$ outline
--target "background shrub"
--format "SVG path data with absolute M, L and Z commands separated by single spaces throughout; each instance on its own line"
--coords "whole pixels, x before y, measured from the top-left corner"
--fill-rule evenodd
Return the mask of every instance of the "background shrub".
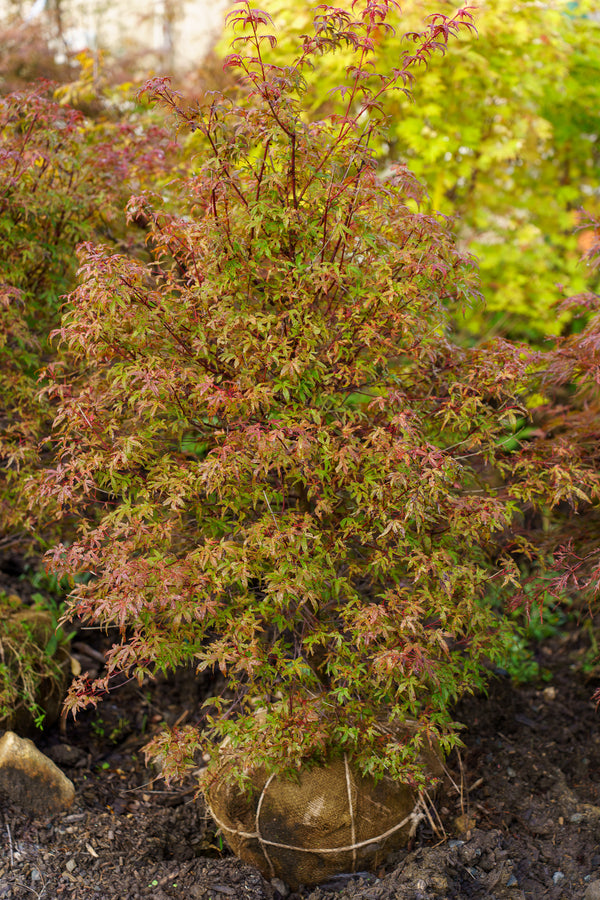
M 169 142 L 158 126 L 150 126 L 141 142 L 135 117 L 117 124 L 102 120 L 91 123 L 80 113 L 55 101 L 49 83 L 0 98 L 0 253 L 3 261 L 0 288 L 0 458 L 3 464 L 0 479 L 0 507 L 3 544 L 21 540 L 27 532 L 41 537 L 44 523 L 26 514 L 24 483 L 39 461 L 39 441 L 49 434 L 52 410 L 39 396 L 41 368 L 58 361 L 48 333 L 59 324 L 64 294 L 74 286 L 77 263 L 75 249 L 82 239 L 96 237 L 134 253 L 144 249 L 139 233 L 125 231 L 124 205 L 132 189 L 140 187 L 164 165 Z M 51 448 L 46 443 L 45 461 Z
M 535 343 L 570 329 L 573 318 L 569 309 L 556 306 L 559 299 L 599 285 L 598 275 L 580 263 L 589 236 L 580 234 L 580 208 L 598 214 L 598 171 L 600 166 L 597 111 L 600 105 L 600 27 L 593 2 L 558 0 L 544 3 L 497 0 L 478 4 L 473 12 L 478 36 L 462 33 L 452 44 L 446 58 L 432 58 L 407 95 L 397 89 L 380 98 L 390 127 L 379 135 L 375 149 L 382 168 L 391 160 L 405 162 L 429 191 L 421 208 L 454 216 L 452 228 L 461 246 L 478 256 L 485 304 L 458 321 L 475 340 L 490 332 Z M 306 73 L 305 116 L 317 119 L 332 106 L 331 92 L 340 83 L 353 51 L 342 47 L 338 53 L 314 59 L 314 68 Z M 453 10 L 453 3 L 407 0 L 400 11 L 391 10 L 387 21 L 399 27 L 395 36 L 375 35 L 375 56 L 381 69 L 391 70 L 402 53 L 402 33 L 408 28 L 418 28 L 424 14 Z M 296 37 L 310 27 L 311 9 L 293 9 L 281 0 L 268 0 L 265 8 L 287 24 L 279 46 L 289 52 Z M 352 9 L 348 0 L 340 6 Z

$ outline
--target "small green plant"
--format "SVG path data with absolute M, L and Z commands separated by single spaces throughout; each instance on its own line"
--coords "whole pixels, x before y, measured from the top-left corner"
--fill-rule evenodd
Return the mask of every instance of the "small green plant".
M 167 79 L 153 79 L 145 90 L 172 111 L 197 156 L 191 178 L 174 177 L 170 190 L 184 213 L 176 215 L 145 195 L 130 200 L 130 216 L 148 222 L 148 263 L 89 242 L 81 249 L 80 284 L 70 298 L 58 333 L 64 353 L 88 376 L 68 385 L 55 377 L 46 391 L 58 408 L 52 437 L 59 463 L 36 482 L 36 494 L 81 516 L 78 537 L 48 555 L 60 576 L 94 572 L 88 583 L 74 584 L 70 610 L 91 623 L 118 627 L 121 637 L 108 654 L 107 674 L 94 682 L 76 681 L 67 704 L 72 710 L 99 700 L 117 670 L 143 678 L 193 661 L 199 671 L 225 675 L 228 689 L 207 700 L 201 728 L 180 725 L 154 739 L 150 752 L 163 757 L 163 775 L 179 775 L 195 763 L 199 749 L 211 753 L 211 766 L 240 779 L 251 766 L 275 772 L 345 753 L 366 773 L 421 779 L 420 750 L 436 740 L 445 752 L 459 740 L 450 709 L 458 696 L 485 683 L 484 662 L 503 659 L 513 628 L 485 599 L 494 584 L 511 591 L 521 578 L 515 558 L 528 544 L 518 533 L 507 542 L 522 505 L 553 507 L 577 496 L 576 473 L 550 445 L 546 458 L 517 424 L 525 416 L 533 363 L 523 349 L 502 341 L 463 349 L 451 340 L 447 309 L 479 301 L 475 262 L 458 249 L 441 219 L 415 211 L 422 188 L 404 165 L 380 178 L 372 149 L 387 131 L 380 100 L 391 90 L 409 92 L 413 74 L 461 30 L 473 29 L 469 11 L 433 16 L 422 31 L 410 33 L 392 69 L 376 70 L 373 47 L 388 31 L 392 0 L 363 0 L 350 12 L 321 5 L 292 57 L 266 62 L 262 49 L 277 45 L 268 15 L 239 0 L 231 20 L 240 33 L 227 64 L 240 74 L 246 90 L 238 104 L 218 94 L 197 110 L 179 102 Z M 306 75 L 315 61 L 344 48 L 353 58 L 332 100 L 336 111 L 319 122 L 306 121 Z M 485 467 L 496 469 L 498 482 L 484 477 Z
M 117 744 L 131 731 L 131 727 L 129 719 L 124 716 L 120 716 L 116 724 L 111 727 L 104 719 L 101 715 L 96 715 L 91 724 L 91 728 L 95 735 L 100 738 L 107 738 L 110 743 Z
M 91 724 L 91 728 L 95 735 L 101 738 L 105 737 L 105 724 L 103 718 L 100 716 L 96 716 Z
M 592 620 L 588 620 L 583 624 L 582 632 L 589 644 L 589 646 L 584 655 L 581 664 L 581 671 L 589 678 L 598 678 L 600 671 L 600 645 L 598 639 L 598 633 Z
M 521 582 L 522 588 L 517 600 L 507 606 L 503 590 L 489 589 L 485 600 L 497 611 L 498 616 L 506 616 L 511 624 L 511 635 L 505 646 L 504 655 L 498 662 L 498 667 L 506 672 L 516 684 L 521 684 L 538 680 L 548 681 L 552 674 L 538 662 L 540 646 L 545 642 L 555 638 L 563 632 L 566 624 L 574 618 L 571 600 L 566 596 L 558 597 L 544 589 L 544 582 L 550 587 L 551 577 L 550 573 L 532 572 L 525 566 L 521 574 Z
M 58 713 L 69 670 L 66 650 L 70 638 L 62 631 L 57 633 L 54 621 L 46 609 L 38 607 L 24 607 L 18 599 L 2 592 L 0 596 L 0 722 L 7 728 L 19 727 L 27 729 L 32 721 L 39 728 L 49 719 L 55 718 Z
M 534 635 L 539 629 L 531 629 L 516 622 L 513 626 L 513 633 L 512 640 L 507 644 L 504 657 L 499 664 L 500 668 L 505 670 L 515 684 L 523 684 L 540 680 L 547 681 L 552 678 L 552 673 L 548 668 L 541 665 L 537 658 L 536 650 L 540 647 Z M 546 634 L 556 633 L 556 629 L 551 629 L 550 625 Z
M 131 725 L 129 719 L 124 716 L 120 716 L 115 726 L 111 730 L 109 736 L 109 741 L 115 744 L 119 743 L 126 736 L 131 732 Z

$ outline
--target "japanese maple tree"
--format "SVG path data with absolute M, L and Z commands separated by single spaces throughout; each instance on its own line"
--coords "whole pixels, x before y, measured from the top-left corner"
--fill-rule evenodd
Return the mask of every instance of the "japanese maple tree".
M 197 155 L 191 177 L 173 176 L 181 214 L 166 211 L 159 197 L 132 197 L 129 215 L 148 224 L 147 262 L 90 242 L 81 248 L 79 285 L 70 297 L 57 337 L 79 378 L 50 371 L 47 393 L 58 406 L 52 438 L 59 463 L 35 484 L 38 494 L 82 516 L 78 539 L 52 550 L 53 564 L 61 574 L 89 576 L 72 590 L 71 611 L 93 624 L 119 627 L 121 638 L 108 654 L 108 673 L 91 684 L 79 679 L 70 692 L 70 708 L 97 701 L 118 671 L 141 677 L 186 663 L 227 676 L 226 690 L 208 699 L 196 723 L 156 739 L 153 752 L 165 755 L 164 773 L 179 772 L 198 747 L 210 748 L 229 737 L 220 755 L 277 770 L 339 752 L 350 753 L 364 772 L 418 777 L 418 748 L 435 738 L 447 750 L 458 738 L 449 708 L 455 698 L 483 684 L 482 664 L 501 655 L 508 627 L 484 602 L 487 585 L 515 581 L 518 567 L 501 548 L 518 506 L 519 489 L 499 491 L 483 474 L 485 465 L 500 465 L 519 482 L 519 453 L 506 450 L 528 381 L 530 362 L 522 349 L 501 341 L 474 349 L 456 347 L 449 334 L 446 307 L 479 301 L 475 261 L 458 249 L 441 218 L 413 211 L 422 189 L 407 168 L 399 166 L 385 179 L 378 175 L 371 148 L 387 128 L 379 102 L 389 90 L 409 91 L 413 75 L 461 29 L 473 29 L 469 10 L 431 17 L 421 31 L 408 34 L 395 68 L 380 73 L 374 66 L 374 44 L 390 29 L 386 19 L 395 0 L 362 0 L 349 12 L 322 4 L 292 58 L 266 64 L 262 48 L 277 44 L 268 15 L 239 0 L 231 20 L 239 32 L 227 62 L 244 78 L 245 92 L 237 102 L 217 94 L 199 109 L 182 104 L 166 79 L 152 79 L 145 90 L 172 110 Z M 305 75 L 313 61 L 342 47 L 353 53 L 332 114 L 315 124 L 304 116 Z M 574 491 L 567 476 L 549 491 L 533 477 L 536 460 L 524 461 L 523 473 L 551 504 L 569 499 Z M 256 706 L 267 706 L 266 720 L 255 715 Z

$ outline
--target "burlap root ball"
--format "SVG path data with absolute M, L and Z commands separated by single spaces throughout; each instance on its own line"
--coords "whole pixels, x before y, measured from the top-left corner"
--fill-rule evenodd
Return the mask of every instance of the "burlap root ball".
M 299 884 L 316 885 L 337 874 L 368 870 L 378 866 L 392 850 L 405 846 L 422 815 L 417 795 L 409 786 L 385 778 L 377 782 L 358 773 L 346 757 L 332 761 L 326 766 L 300 771 L 298 781 L 257 772 L 252 779 L 255 790 L 246 795 L 236 786 L 217 781 L 205 791 L 210 811 L 232 851 L 242 860 L 254 865 L 268 878 L 279 877 L 295 889 Z M 438 775 L 441 765 L 438 757 L 431 754 L 433 761 L 430 767 Z

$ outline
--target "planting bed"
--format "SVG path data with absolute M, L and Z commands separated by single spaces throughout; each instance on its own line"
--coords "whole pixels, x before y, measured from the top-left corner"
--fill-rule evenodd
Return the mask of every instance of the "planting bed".
M 462 701 L 457 716 L 466 726 L 463 751 L 448 760 L 449 777 L 435 804 L 440 821 L 423 821 L 412 847 L 397 854 L 375 874 L 340 877 L 318 888 L 302 888 L 293 895 L 282 882 L 271 883 L 229 855 L 195 792 L 193 781 L 171 789 L 144 766 L 142 747 L 161 722 L 192 721 L 206 687 L 188 671 L 139 686 L 134 681 L 115 689 L 101 705 L 36 739 L 39 747 L 59 764 L 76 785 L 77 795 L 72 809 L 51 818 L 33 818 L 0 801 L 0 900 L 73 897 L 79 900 L 121 900 L 187 898 L 256 900 L 300 897 L 378 900 L 423 900 L 448 898 L 581 900 L 590 883 L 600 879 L 600 719 L 590 698 L 596 684 L 584 675 L 581 664 L 586 648 L 584 632 L 571 630 L 540 648 L 540 658 L 552 679 L 517 687 L 501 677 L 491 681 L 489 695 Z M 76 652 L 83 666 L 97 671 L 107 637 L 93 631 L 81 631 L 76 640 Z M 24 586 L 5 564 L 0 587 L 25 594 Z

